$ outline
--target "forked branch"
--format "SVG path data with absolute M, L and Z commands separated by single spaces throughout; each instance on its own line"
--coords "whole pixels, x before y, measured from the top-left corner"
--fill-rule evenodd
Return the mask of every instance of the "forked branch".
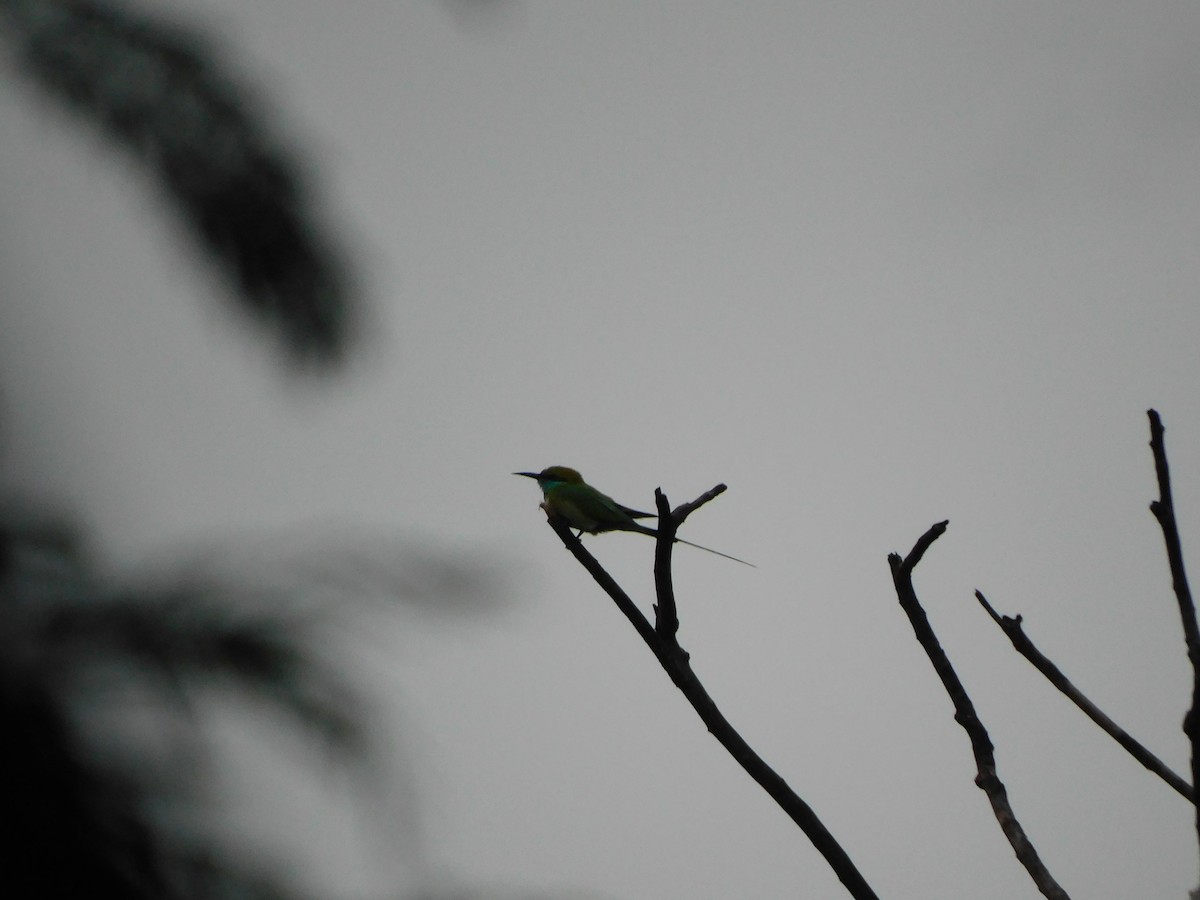
M 939 642 L 917 597 L 912 581 L 912 571 L 933 542 L 945 532 L 948 522 L 944 521 L 933 525 L 917 542 L 906 558 L 893 553 L 888 558 L 898 599 L 914 630 L 915 635 L 935 669 L 955 708 L 955 719 L 966 732 L 970 740 L 977 767 L 976 785 L 985 792 L 1003 832 L 1035 884 L 1044 896 L 1053 900 L 1069 900 L 1068 895 L 1049 873 L 1013 812 L 1004 786 L 997 773 L 993 744 L 973 705 L 971 700 Z
M 699 507 L 725 490 L 725 485 L 718 485 L 695 500 L 672 511 L 662 490 L 655 491 L 659 518 L 655 562 L 656 603 L 654 607 L 656 621 L 653 626 L 637 606 L 587 550 L 563 520 L 551 517 L 549 522 L 564 544 L 612 599 L 638 632 L 673 682 L 689 701 L 708 729 L 742 767 L 775 801 L 800 828 L 826 860 L 851 895 L 858 900 L 877 900 L 877 896 L 840 845 L 809 806 L 790 787 L 750 746 L 726 719 L 692 670 L 689 655 L 678 642 L 677 635 L 679 624 L 671 575 L 671 561 L 675 534 L 680 523 Z

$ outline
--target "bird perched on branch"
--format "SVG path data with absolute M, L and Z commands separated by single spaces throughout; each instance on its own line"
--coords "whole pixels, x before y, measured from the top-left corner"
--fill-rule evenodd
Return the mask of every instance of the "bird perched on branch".
M 610 531 L 626 531 L 657 537 L 657 531 L 635 521 L 640 518 L 656 518 L 655 514 L 639 511 L 622 505 L 585 482 L 578 471 L 564 466 L 551 466 L 537 473 L 529 472 L 517 472 L 512 474 L 536 479 L 545 497 L 541 506 L 549 515 L 561 517 L 581 534 L 585 532 L 595 534 Z M 753 564 L 721 552 L 676 537 L 674 541 L 747 565 Z

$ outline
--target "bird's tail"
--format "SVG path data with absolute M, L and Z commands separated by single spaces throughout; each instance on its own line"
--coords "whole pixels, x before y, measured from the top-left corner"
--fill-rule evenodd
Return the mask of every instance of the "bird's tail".
M 754 564 L 741 559 L 705 546 L 694 543 L 675 536 L 675 542 L 684 544 L 691 547 L 702 550 L 745 565 L 757 568 Z M 632 531 L 656 538 L 659 533 L 654 529 L 639 524 L 641 523 L 630 523 L 626 527 L 620 530 L 627 530 Z
M 714 549 L 707 547 L 676 537 L 675 541 L 697 549 L 700 549 L 733 561 L 752 567 L 756 567 L 754 564 Z

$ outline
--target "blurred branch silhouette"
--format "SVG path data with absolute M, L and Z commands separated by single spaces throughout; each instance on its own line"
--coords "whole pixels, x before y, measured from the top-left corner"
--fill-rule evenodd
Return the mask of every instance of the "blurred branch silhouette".
M 976 785 L 986 794 L 1001 828 L 1017 856 L 1042 894 L 1052 900 L 1069 900 L 1069 896 L 1050 874 L 1016 817 L 1007 796 L 1007 791 L 997 772 L 993 745 L 986 729 L 976 713 L 974 705 L 936 636 L 913 587 L 912 572 L 929 548 L 946 530 L 949 522 L 944 521 L 934 525 L 920 538 L 905 558 L 893 552 L 888 558 L 898 599 L 913 628 L 916 637 L 932 664 L 955 708 L 955 720 L 967 733 L 977 765 Z
M 185 222 L 212 264 L 225 275 L 242 307 L 279 334 L 294 360 L 332 364 L 346 352 L 351 326 L 348 273 L 317 224 L 313 201 L 292 152 L 269 135 L 263 125 L 264 114 L 250 98 L 255 92 L 232 78 L 200 36 L 117 4 L 95 0 L 0 0 L 0 35 L 11 44 L 21 72 L 51 98 L 70 110 L 136 159 L 159 184 L 167 200 Z
M 1074 703 L 1103 730 L 1144 766 L 1157 775 L 1190 802 L 1195 802 L 1192 786 L 1179 776 L 1149 750 L 1119 726 L 1074 685 L 1049 658 L 1044 655 L 1024 632 L 1022 615 L 1013 617 L 999 614 L 980 591 L 975 591 L 976 599 L 990 616 L 1009 638 L 1015 649 L 1046 677 L 1048 681 Z
M 557 516 L 548 517 L 549 525 L 602 589 L 610 596 L 644 641 L 678 689 L 682 692 L 712 734 L 743 768 L 799 827 L 825 859 L 851 895 L 859 900 L 878 897 L 848 855 L 812 809 L 753 749 L 724 716 L 692 669 L 689 654 L 678 642 L 679 622 L 674 592 L 671 563 L 677 529 L 689 515 L 726 490 L 725 484 L 720 484 L 693 501 L 672 509 L 661 488 L 655 491 L 658 519 L 654 571 L 656 589 L 655 624 L 651 625 L 638 606 L 574 535 L 568 522 Z
M 462 559 L 418 550 L 398 559 L 394 544 L 374 559 L 361 539 L 333 562 L 354 565 L 351 579 L 309 554 L 289 585 L 265 588 L 260 569 L 233 585 L 177 574 L 154 585 L 111 584 L 92 573 L 80 534 L 65 520 L 0 501 L 0 711 L 6 724 L 0 762 L 9 775 L 0 858 L 0 892 L 17 900 L 85 897 L 97 900 L 292 900 L 302 895 L 278 873 L 246 866 L 202 828 L 199 776 L 214 763 L 197 752 L 209 725 L 203 707 L 213 694 L 281 711 L 304 736 L 316 736 L 339 763 L 371 762 L 365 697 L 313 645 L 329 596 L 301 611 L 296 602 L 332 588 L 339 619 L 348 613 L 347 602 L 380 595 L 440 610 L 477 611 L 484 603 L 485 578 Z M 127 4 L 98 0 L 0 0 L 0 37 L 14 70 L 49 100 L 135 162 L 183 224 L 206 264 L 220 275 L 238 307 L 280 341 L 290 360 L 326 375 L 351 352 L 360 311 L 350 272 L 322 225 L 330 216 L 318 204 L 297 150 L 268 128 L 271 111 L 203 36 Z M 123 722 L 96 720 L 122 703 L 137 707 L 134 725 L 150 719 L 154 747 L 120 747 Z M 493 888 L 444 889 L 426 884 L 413 898 L 499 896 Z M 456 9 L 461 24 L 493 11 L 487 2 Z M 394 854 L 409 835 L 389 833 Z M 505 896 L 547 896 L 512 890 Z
M 162 803 L 184 799 L 196 788 L 195 749 L 205 724 L 194 708 L 196 697 L 215 688 L 275 707 L 306 733 L 320 738 L 339 761 L 365 760 L 364 708 L 357 690 L 312 652 L 312 622 L 289 613 L 279 597 L 265 596 L 247 613 L 254 583 L 232 587 L 180 577 L 156 587 L 113 585 L 92 575 L 80 533 L 62 518 L 6 502 L 0 508 L 0 707 L 6 724 L 0 762 L 8 774 L 0 881 L 6 898 L 81 897 L 130 900 L 281 900 L 298 895 L 274 874 L 249 870 L 198 832 L 162 820 Z M 329 366 L 348 350 L 353 315 L 347 272 L 317 225 L 317 209 L 290 149 L 269 136 L 247 86 L 232 78 L 200 37 L 117 4 L 88 0 L 0 0 L 0 33 L 21 73 L 50 100 L 70 110 L 141 164 L 185 223 L 211 266 L 223 273 L 240 306 L 278 335 L 294 361 Z M 176 751 L 192 754 L 184 761 L 122 750 L 94 717 L 116 697 L 137 702 Z
M 0 530 L 0 694 L 7 734 L 0 756 L 11 776 L 5 798 L 4 884 L 6 897 L 182 898 L 283 898 L 291 894 L 270 876 L 246 871 L 202 842 L 164 827 L 151 812 L 164 790 L 190 792 L 196 772 L 169 772 L 150 754 L 113 753 L 110 739 L 84 726 L 81 712 L 94 713 L 108 698 L 151 690 L 160 724 L 173 724 L 180 747 L 194 747 L 202 725 L 188 704 L 195 691 L 223 684 L 235 692 L 247 692 L 279 707 L 304 729 L 320 735 L 342 756 L 355 757 L 364 752 L 354 692 L 308 652 L 303 631 L 278 617 L 239 618 L 239 598 L 205 586 L 167 588 L 165 592 L 112 590 L 89 576 L 79 542 L 65 526 L 21 518 L 7 508 Z

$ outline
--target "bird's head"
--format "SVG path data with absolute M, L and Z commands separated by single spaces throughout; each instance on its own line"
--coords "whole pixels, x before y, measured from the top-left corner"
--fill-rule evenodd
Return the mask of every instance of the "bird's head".
M 550 466 L 537 473 L 527 472 L 517 472 L 512 474 L 533 478 L 544 488 L 550 485 L 559 484 L 583 484 L 583 478 L 577 470 L 563 466 Z

